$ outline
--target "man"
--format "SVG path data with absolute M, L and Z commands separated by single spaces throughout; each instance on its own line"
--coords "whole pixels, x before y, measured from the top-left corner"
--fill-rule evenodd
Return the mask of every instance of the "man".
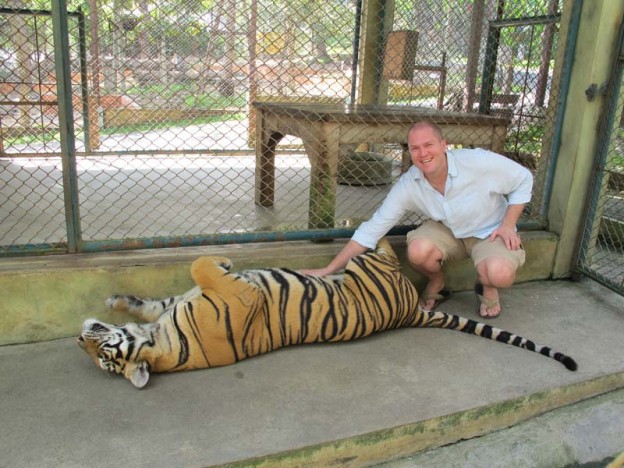
M 419 304 L 423 310 L 433 310 L 452 294 L 444 288 L 445 278 L 442 268 L 447 261 L 456 261 L 470 255 L 475 265 L 478 278 L 475 289 L 478 299 L 478 313 L 485 318 L 493 318 L 501 313 L 498 289 L 510 287 L 514 282 L 517 269 L 524 263 L 525 255 L 516 227 L 525 205 L 530 201 L 533 179 L 529 170 L 505 157 L 482 149 L 449 149 L 439 126 L 430 122 L 420 122 L 413 125 L 408 133 L 408 147 L 413 165 L 394 185 L 384 201 L 368 222 L 362 223 L 348 243 L 325 268 L 303 271 L 312 275 L 328 275 L 343 269 L 351 258 L 375 247 L 377 243 L 401 218 L 409 210 L 430 218 L 417 229 L 407 234 L 407 255 L 410 265 L 428 279 Z

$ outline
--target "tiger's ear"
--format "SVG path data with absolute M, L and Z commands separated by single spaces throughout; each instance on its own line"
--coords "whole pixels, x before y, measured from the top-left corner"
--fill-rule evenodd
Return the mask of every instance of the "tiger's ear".
M 145 362 L 141 362 L 139 363 L 128 363 L 124 371 L 124 375 L 135 387 L 140 389 L 144 387 L 147 383 L 150 377 L 148 364 Z

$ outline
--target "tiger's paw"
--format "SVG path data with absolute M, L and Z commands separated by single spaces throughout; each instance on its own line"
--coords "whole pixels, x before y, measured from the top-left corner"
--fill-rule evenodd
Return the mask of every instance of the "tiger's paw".
M 142 306 L 144 302 L 140 299 L 134 296 L 113 295 L 109 297 L 106 301 L 106 306 L 110 309 L 116 311 L 123 311 L 127 312 Z

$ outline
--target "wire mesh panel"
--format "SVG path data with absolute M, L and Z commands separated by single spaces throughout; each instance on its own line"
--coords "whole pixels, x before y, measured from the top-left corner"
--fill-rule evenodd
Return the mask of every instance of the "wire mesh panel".
M 545 0 L 526 4 L 522 2 L 414 2 L 398 2 L 394 28 L 410 27 L 419 31 L 419 37 L 413 74 L 409 80 L 389 80 L 389 102 L 404 105 L 428 106 L 446 110 L 483 113 L 504 117 L 510 120 L 503 154 L 531 169 L 535 177 L 533 201 L 524 214 L 526 219 L 538 220 L 544 195 L 546 169 L 550 160 L 550 141 L 554 127 L 559 81 L 553 80 L 554 60 L 558 52 L 561 1 Z
M 60 157 L 7 157 L 13 155 L 59 152 L 59 125 L 58 104 L 54 71 L 54 51 L 52 35 L 52 19 L 49 11 L 33 10 L 16 7 L 23 6 L 22 2 L 12 2 L 16 8 L 1 8 L 0 13 L 0 108 L 0 228 L 0 237 L 3 247 L 17 244 L 36 245 L 36 250 L 48 250 L 67 240 L 63 195 L 63 176 Z M 75 104 L 78 120 L 82 107 L 80 88 L 80 68 L 76 67 L 74 76 L 77 82 Z M 78 30 L 79 18 L 74 15 L 69 22 L 74 32 Z M 71 48 L 78 50 L 75 41 Z
M 609 108 L 605 115 L 605 122 L 603 126 L 604 135 L 601 139 L 601 147 L 598 153 L 599 159 L 594 176 L 592 196 L 590 202 L 586 224 L 584 228 L 577 264 L 578 270 L 587 274 L 620 293 L 624 293 L 624 38 L 624 26 L 620 34 L 620 51 L 612 83 L 612 91 L 607 95 L 611 98 Z M 601 91 L 596 84 L 588 89 L 588 98 L 594 99 Z
M 557 48 L 560 1 L 542 0 L 527 2 L 424 0 L 258 0 L 234 1 L 158 0 L 150 1 L 90 0 L 86 2 L 68 2 L 73 112 L 82 242 L 90 249 L 108 248 L 113 240 L 119 248 L 199 242 L 240 239 L 240 235 L 306 232 L 312 237 L 332 230 L 343 235 L 372 214 L 394 181 L 411 164 L 406 149 L 406 131 L 414 121 L 425 117 L 441 124 L 451 145 L 480 146 L 500 152 L 530 167 L 536 175 L 534 201 L 526 212 L 526 219 L 538 220 L 550 152 L 549 134 L 554 126 L 557 80 L 552 77 Z M 64 241 L 62 183 L 54 59 L 49 12 L 38 10 L 35 2 L 22 1 L 0 11 L 0 71 L 0 86 L 18 85 L 27 90 L 0 102 L 0 138 L 3 180 L 12 181 L 0 190 L 10 200 L 0 208 L 1 244 L 6 249 Z M 399 223 L 406 226 L 420 222 L 419 216 L 409 215 Z M 21 29 L 29 40 L 21 40 L 13 33 L 24 24 L 31 25 Z

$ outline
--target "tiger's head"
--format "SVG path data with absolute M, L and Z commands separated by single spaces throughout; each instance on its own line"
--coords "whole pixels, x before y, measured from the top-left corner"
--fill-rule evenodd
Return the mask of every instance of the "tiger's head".
M 138 388 L 144 387 L 149 379 L 150 365 L 145 361 L 140 359 L 140 353 L 144 346 L 153 343 L 153 334 L 147 330 L 131 323 L 121 327 L 108 324 L 93 319 L 89 319 L 84 322 L 82 332 L 77 340 L 79 345 L 92 359 L 97 366 L 104 370 L 117 373 L 122 375 Z M 156 323 L 152 327 L 159 327 Z

